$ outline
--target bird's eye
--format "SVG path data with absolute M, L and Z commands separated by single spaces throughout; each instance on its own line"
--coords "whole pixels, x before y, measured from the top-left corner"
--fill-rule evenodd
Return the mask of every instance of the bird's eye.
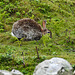
M 49 31 L 48 33 L 50 33 Z

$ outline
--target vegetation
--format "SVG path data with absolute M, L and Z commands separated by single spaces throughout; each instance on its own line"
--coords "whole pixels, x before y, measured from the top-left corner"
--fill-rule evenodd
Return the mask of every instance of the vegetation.
M 4 69 L 9 70 L 15 69 L 19 70 L 25 75 L 33 75 L 33 71 L 34 71 L 36 65 L 44 60 L 49 59 L 53 57 L 61 57 L 65 59 L 71 63 L 74 69 L 75 69 L 75 0 L 0 0 L 0 69 Z M 38 22 L 38 23 L 42 25 L 42 21 L 45 20 L 47 21 L 47 27 L 52 33 L 52 38 L 53 39 L 49 38 L 49 34 L 44 35 L 40 40 L 36 41 L 25 41 L 22 39 L 19 41 L 18 39 L 11 36 L 11 32 L 13 23 L 18 20 L 23 18 L 29 18 L 33 19 Z

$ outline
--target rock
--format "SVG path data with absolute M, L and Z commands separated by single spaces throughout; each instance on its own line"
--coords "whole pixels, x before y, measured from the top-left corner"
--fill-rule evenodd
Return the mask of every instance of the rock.
M 20 71 L 13 69 L 11 72 L 12 75 L 23 75 Z
M 20 71 L 16 70 L 13 69 L 11 72 L 4 70 L 0 70 L 0 75 L 23 75 Z
M 73 75 L 72 68 L 69 62 L 62 58 L 59 58 L 55 57 L 49 60 L 46 60 L 41 63 L 37 65 L 34 71 L 33 75 Z
M 73 75 L 75 75 L 75 71 L 74 70 Z
M 0 75 L 13 75 L 8 71 L 4 70 L 0 70 Z

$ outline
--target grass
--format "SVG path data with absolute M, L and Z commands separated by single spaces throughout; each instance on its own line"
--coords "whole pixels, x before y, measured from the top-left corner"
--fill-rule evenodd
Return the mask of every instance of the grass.
M 20 0 L 22 1 L 16 0 L 6 0 L 0 2 L 0 36 L 0 69 L 9 70 L 15 69 L 19 70 L 25 75 L 32 75 L 34 70 L 36 66 L 37 65 L 44 60 L 53 58 L 54 57 L 60 57 L 65 59 L 71 63 L 74 69 L 75 69 L 75 35 L 75 1 L 73 0 L 63 0 L 65 1 L 59 0 L 53 0 L 55 1 L 47 0 L 36 0 L 32 1 L 28 0 Z M 40 24 L 42 25 L 42 21 L 45 20 L 47 21 L 47 27 L 52 33 L 52 39 L 49 38 L 49 34 L 46 35 L 41 38 L 40 40 L 36 41 L 24 41 L 23 39 L 21 40 L 20 41 L 15 38 L 11 36 L 11 32 L 13 23 L 22 18 L 30 18 L 35 20 Z M 36 46 L 38 51 L 40 59 L 37 59 L 37 57 Z
M 6 61 L 2 61 L 1 59 L 1 64 L 2 64 L 0 68 L 1 69 L 12 70 L 13 68 L 16 69 L 20 70 L 22 72 L 26 75 L 32 75 L 33 72 L 36 65 L 42 61 L 46 59 L 49 59 L 53 57 L 60 57 L 65 59 L 71 63 L 73 65 L 75 65 L 75 52 L 74 52 L 69 48 L 72 48 L 66 45 L 59 44 L 59 45 L 56 44 L 53 39 L 50 41 L 48 41 L 49 44 L 46 43 L 47 46 L 43 46 L 45 45 L 41 42 L 43 40 L 35 41 L 23 41 L 21 42 L 21 46 L 19 46 L 19 45 L 15 40 L 14 44 L 13 42 L 11 42 L 12 37 L 13 38 L 10 34 L 10 32 L 8 32 L 8 34 L 7 32 L 5 36 L 5 33 L 0 33 L 0 35 L 2 34 L 4 38 L 1 40 L 6 39 L 7 39 L 6 41 L 2 41 L 2 43 L 0 43 L 0 54 L 2 58 L 0 58 Z M 36 46 L 37 46 L 40 58 L 41 59 L 37 59 L 37 57 Z M 24 60 L 25 66 L 24 68 L 23 61 L 23 57 L 24 55 Z M 8 37 L 6 36 L 7 34 L 8 36 Z M 3 54 L 4 56 L 4 57 L 2 56 Z M 66 48 L 67 46 L 67 50 Z M 8 38 L 9 37 L 11 38 Z

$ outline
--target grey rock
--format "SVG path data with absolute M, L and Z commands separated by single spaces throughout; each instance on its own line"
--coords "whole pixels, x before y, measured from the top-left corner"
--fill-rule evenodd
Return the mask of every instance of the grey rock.
M 34 71 L 33 75 L 73 75 L 72 68 L 69 62 L 62 58 L 59 58 L 55 57 L 49 60 L 46 60 L 41 63 L 37 65 Z
M 8 71 L 4 70 L 0 70 L 0 75 L 13 75 Z
M 10 72 L 6 70 L 0 70 L 0 75 L 23 75 L 20 71 L 16 70 L 14 70 L 14 69 Z
M 13 69 L 11 72 L 12 75 L 23 75 L 20 71 Z
M 75 75 L 75 71 L 74 70 L 73 75 Z

